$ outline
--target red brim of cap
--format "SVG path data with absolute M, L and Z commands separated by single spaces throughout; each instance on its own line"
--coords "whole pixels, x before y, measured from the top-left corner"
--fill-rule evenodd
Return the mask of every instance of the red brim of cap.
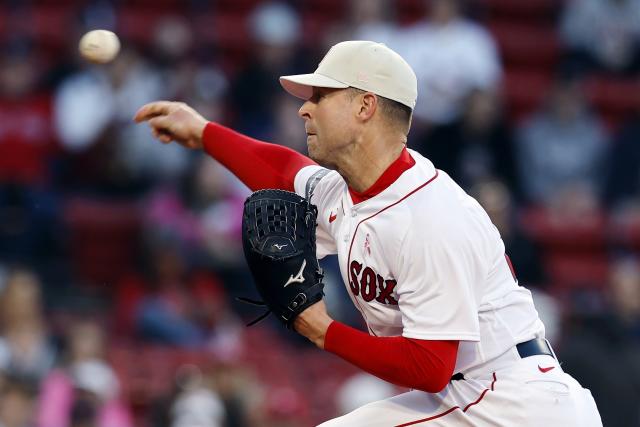
M 332 78 L 316 73 L 306 74 L 283 76 L 279 78 L 280 83 L 287 92 L 299 98 L 306 100 L 312 97 L 313 87 L 336 88 L 346 88 L 350 86 Z

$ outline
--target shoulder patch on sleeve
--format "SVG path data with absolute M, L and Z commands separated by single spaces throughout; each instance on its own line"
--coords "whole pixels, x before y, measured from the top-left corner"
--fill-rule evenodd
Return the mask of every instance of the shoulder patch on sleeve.
M 328 169 L 320 169 L 313 174 L 307 181 L 305 191 L 305 196 L 307 200 L 310 200 L 317 185 L 322 178 L 331 171 Z

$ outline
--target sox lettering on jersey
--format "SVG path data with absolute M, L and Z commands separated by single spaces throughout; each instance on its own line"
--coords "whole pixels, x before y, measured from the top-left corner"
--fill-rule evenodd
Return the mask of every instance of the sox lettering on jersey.
M 373 268 L 364 265 L 356 260 L 353 260 L 349 267 L 350 275 L 350 279 L 349 283 L 351 292 L 356 296 L 361 296 L 364 301 L 369 302 L 375 299 L 379 303 L 390 305 L 398 305 L 398 300 L 393 296 L 393 292 L 397 283 L 395 279 L 384 279 L 381 275 L 377 274 Z

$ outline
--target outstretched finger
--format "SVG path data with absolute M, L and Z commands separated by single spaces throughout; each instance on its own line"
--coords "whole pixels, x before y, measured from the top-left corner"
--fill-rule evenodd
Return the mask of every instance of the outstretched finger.
M 136 113 L 134 117 L 134 121 L 138 123 L 162 115 L 166 115 L 170 113 L 172 109 L 174 103 L 169 101 L 157 101 L 146 104 L 139 109 Z

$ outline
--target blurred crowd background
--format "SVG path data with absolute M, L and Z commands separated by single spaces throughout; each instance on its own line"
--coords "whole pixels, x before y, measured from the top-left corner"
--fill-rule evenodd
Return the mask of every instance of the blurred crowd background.
M 243 325 L 262 313 L 234 301 L 236 296 L 256 296 L 241 253 L 239 230 L 246 187 L 206 155 L 154 142 L 147 127 L 132 124 L 132 115 L 143 103 L 159 99 L 184 100 L 208 117 L 258 138 L 306 151 L 303 123 L 296 115 L 301 102 L 280 90 L 278 75 L 312 71 L 331 44 L 348 39 L 380 40 L 401 53 L 416 70 L 420 90 L 409 146 L 430 158 L 480 201 L 500 229 L 521 284 L 531 289 L 563 368 L 592 390 L 606 426 L 640 427 L 640 0 L 297 0 L 273 2 L 254 0 L 3 0 L 0 11 L 0 427 L 295 427 L 312 425 L 401 390 L 367 376 L 333 356 L 319 351 L 271 318 L 249 329 Z M 96 67 L 79 60 L 77 41 L 87 29 L 109 28 L 119 34 L 124 49 L 113 63 Z M 326 260 L 328 305 L 333 316 L 357 327 L 362 323 L 345 294 L 334 260 Z

